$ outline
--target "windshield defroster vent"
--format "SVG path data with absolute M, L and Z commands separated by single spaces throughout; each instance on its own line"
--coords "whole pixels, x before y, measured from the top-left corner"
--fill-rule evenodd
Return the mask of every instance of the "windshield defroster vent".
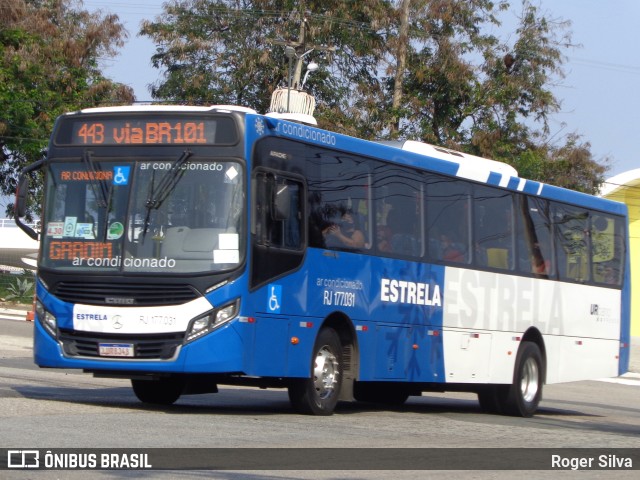
M 60 299 L 67 302 L 92 305 L 129 306 L 176 305 L 185 303 L 201 296 L 192 286 L 188 285 L 144 284 L 126 284 L 75 282 L 59 282 L 51 292 Z

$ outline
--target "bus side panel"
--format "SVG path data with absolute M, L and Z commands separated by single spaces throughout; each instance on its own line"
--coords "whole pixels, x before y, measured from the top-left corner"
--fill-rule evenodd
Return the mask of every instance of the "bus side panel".
M 249 374 L 259 376 L 282 376 L 285 371 L 285 366 L 287 361 L 289 324 L 288 318 L 270 318 L 261 316 L 256 318 L 254 326 L 255 330 L 255 343 L 249 347 L 251 353 L 250 357 L 251 361 L 249 368 Z
M 490 364 L 492 345 L 492 334 L 457 330 L 443 329 L 444 352 L 446 352 L 445 367 L 446 381 L 454 383 L 487 383 L 490 378 Z
M 516 354 L 522 337 L 530 328 L 542 333 L 547 360 L 547 382 L 551 383 L 617 375 L 619 362 L 618 333 L 620 329 L 620 309 L 622 294 L 620 290 L 579 284 L 563 283 L 548 280 L 447 267 L 445 279 L 444 306 L 445 365 L 447 381 L 461 383 L 476 383 L 482 377 L 482 366 L 489 364 L 488 383 L 511 383 Z
M 587 338 L 561 337 L 559 341 L 559 350 L 550 354 L 550 362 L 555 362 L 557 358 L 558 371 L 557 382 L 575 381 L 618 376 L 619 341 Z M 546 383 L 554 383 L 557 379 L 551 378 Z
M 276 377 L 291 377 L 300 378 L 309 376 L 311 368 L 312 351 L 318 329 L 317 322 L 311 322 L 308 318 L 300 317 L 279 317 L 257 316 L 254 325 L 255 331 L 255 341 L 250 348 L 248 374 L 253 376 Z
M 290 329 L 283 343 L 280 336 L 269 341 L 270 327 L 264 327 L 264 334 L 259 334 L 253 354 L 256 358 L 254 372 L 264 372 L 266 368 L 260 366 L 272 356 L 261 352 L 263 348 L 271 349 L 275 342 L 281 350 L 288 350 L 289 356 L 285 359 L 275 354 L 274 359 L 288 363 L 287 373 L 292 376 L 308 375 L 313 341 L 326 318 L 340 319 L 356 332 L 359 355 L 359 380 L 371 380 L 434 382 L 444 382 L 441 327 L 442 323 L 442 295 L 444 267 L 400 260 L 363 256 L 347 252 L 331 252 L 319 249 L 309 249 L 302 268 L 288 276 L 279 278 L 252 293 L 250 308 L 257 312 L 259 324 L 266 317 L 282 315 L 289 319 Z M 301 340 L 297 345 L 290 344 L 292 336 Z M 273 326 L 284 333 L 284 326 Z

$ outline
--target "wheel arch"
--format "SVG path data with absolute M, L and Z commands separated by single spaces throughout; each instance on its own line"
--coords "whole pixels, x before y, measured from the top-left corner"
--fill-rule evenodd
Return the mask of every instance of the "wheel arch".
M 353 401 L 353 385 L 359 374 L 359 349 L 355 327 L 351 318 L 342 312 L 333 312 L 324 319 L 321 328 L 331 328 L 336 331 L 339 337 L 342 349 L 343 369 L 343 376 L 340 400 Z
M 531 342 L 537 345 L 540 351 L 542 358 L 543 365 L 542 366 L 542 374 L 543 382 L 546 383 L 547 371 L 547 357 L 544 339 L 541 333 L 538 329 L 534 327 L 530 327 L 524 334 L 522 337 L 521 342 Z

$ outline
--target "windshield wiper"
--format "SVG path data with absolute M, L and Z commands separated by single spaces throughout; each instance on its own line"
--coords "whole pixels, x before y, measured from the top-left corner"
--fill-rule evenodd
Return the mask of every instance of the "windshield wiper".
M 145 204 L 146 210 L 146 214 L 142 236 L 143 242 L 148 229 L 151 210 L 159 208 L 175 188 L 186 171 L 182 167 L 192 155 L 191 151 L 187 149 L 182 154 L 169 170 L 165 174 L 155 186 L 155 169 L 153 172 L 148 194 Z
M 88 176 L 88 180 L 94 195 L 98 207 L 102 208 L 106 208 L 107 204 L 108 189 L 103 180 L 97 180 L 97 171 L 92 156 L 92 152 L 85 149 L 82 159 L 89 174 Z
M 108 186 L 107 198 L 105 204 L 104 224 L 103 233 L 103 237 L 102 241 L 105 242 L 107 241 L 108 232 L 109 228 L 109 216 L 113 199 L 113 193 L 114 187 L 113 182 Z

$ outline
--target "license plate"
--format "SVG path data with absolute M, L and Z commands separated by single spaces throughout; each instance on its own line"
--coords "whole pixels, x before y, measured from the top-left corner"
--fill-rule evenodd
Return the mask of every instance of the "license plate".
M 100 343 L 99 346 L 99 356 L 120 357 L 134 357 L 134 348 L 133 344 L 108 343 Z

